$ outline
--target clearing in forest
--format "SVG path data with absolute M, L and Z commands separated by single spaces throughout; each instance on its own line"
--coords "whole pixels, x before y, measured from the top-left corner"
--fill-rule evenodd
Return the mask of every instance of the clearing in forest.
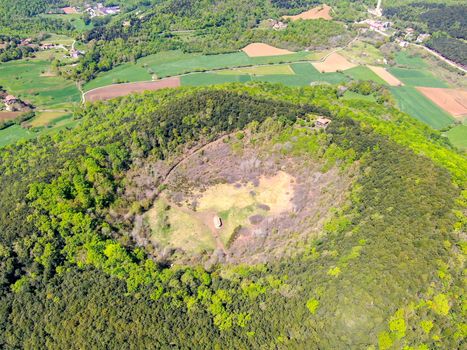
M 314 67 L 319 71 L 323 73 L 342 71 L 348 69 L 358 66 L 356 64 L 349 62 L 346 58 L 341 55 L 337 53 L 332 53 L 322 62 L 317 62 L 313 63 Z
M 467 116 L 467 90 L 457 89 L 436 88 L 422 87 L 416 87 L 421 92 L 428 98 L 440 107 L 452 115 L 457 118 L 462 118 Z
M 368 67 L 388 84 L 391 86 L 400 86 L 404 85 L 402 82 L 386 70 L 385 68 L 376 66 L 371 66 L 369 65 Z
M 289 16 L 283 16 L 284 19 L 289 19 L 293 21 L 300 20 L 307 20 L 320 19 L 331 20 L 332 18 L 330 14 L 331 8 L 331 7 L 325 4 L 318 6 L 307 11 L 301 13 L 297 15 Z
M 252 43 L 243 48 L 242 51 L 248 55 L 250 57 L 258 57 L 273 56 L 286 55 L 293 54 L 293 52 L 288 50 L 277 48 L 267 44 L 261 43 Z
M 107 100 L 113 98 L 124 96 L 134 93 L 149 91 L 159 90 L 165 88 L 174 88 L 180 86 L 180 77 L 173 77 L 151 82 L 141 82 L 120 84 L 116 84 L 100 88 L 95 89 L 90 91 L 85 94 L 85 101 L 90 102 L 101 100 Z

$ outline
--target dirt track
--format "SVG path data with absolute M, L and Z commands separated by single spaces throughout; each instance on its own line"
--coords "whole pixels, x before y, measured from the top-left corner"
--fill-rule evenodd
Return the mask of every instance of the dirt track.
M 84 101 L 89 102 L 93 102 L 101 100 L 107 100 L 113 98 L 127 95 L 132 93 L 136 93 L 140 92 L 157 90 L 165 88 L 173 88 L 181 86 L 180 79 L 179 77 L 173 77 L 150 82 L 140 82 L 120 84 L 116 84 L 103 87 L 95 89 L 89 91 L 84 94 Z

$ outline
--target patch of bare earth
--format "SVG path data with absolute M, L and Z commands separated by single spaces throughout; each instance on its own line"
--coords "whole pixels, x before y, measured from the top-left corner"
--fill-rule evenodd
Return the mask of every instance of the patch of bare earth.
M 467 90 L 459 89 L 436 88 L 424 87 L 416 87 L 421 92 L 428 98 L 440 107 L 455 117 L 461 119 L 467 115 Z
M 173 210 L 167 216 L 178 219 L 191 212 L 190 218 L 167 225 L 167 229 L 189 225 L 200 230 L 200 242 L 207 242 L 206 232 L 211 232 L 213 242 L 212 250 L 201 253 L 196 247 L 196 235 L 193 231 L 187 232 L 193 240 L 177 247 L 173 243 L 167 244 L 166 237 L 155 231 L 149 220 L 144 219 L 137 237 L 152 245 L 153 254 L 157 259 L 185 263 L 204 261 L 208 266 L 219 262 L 236 263 L 258 263 L 293 255 L 303 249 L 305 243 L 319 235 L 332 207 L 339 207 L 345 199 L 347 191 L 352 182 L 350 176 L 335 168 L 325 172 L 321 171 L 323 164 L 306 156 L 290 156 L 283 152 L 289 145 L 252 142 L 246 139 L 239 141 L 230 138 L 212 143 L 187 158 L 171 172 L 165 183 L 167 188 L 160 194 Z M 160 174 L 165 172 L 154 167 L 151 171 L 155 183 L 151 186 L 149 177 L 145 178 L 147 188 L 155 188 Z M 216 228 L 213 224 L 215 215 L 222 217 L 222 228 Z M 158 242 L 154 235 L 165 239 Z M 150 210 L 146 215 L 158 215 Z M 175 237 L 182 236 L 178 230 Z M 159 169 L 164 168 L 160 162 Z M 142 177 L 141 172 L 135 176 Z
M 140 82 L 120 84 L 116 84 L 107 86 L 100 88 L 95 89 L 90 91 L 85 94 L 85 100 L 88 102 L 93 102 L 101 100 L 106 100 L 114 98 L 128 95 L 134 93 L 158 90 L 166 88 L 175 88 L 181 86 L 180 79 L 179 77 L 173 77 L 150 82 Z
M 369 65 L 368 68 L 369 68 L 376 74 L 385 81 L 391 86 L 403 86 L 404 84 L 398 79 L 390 73 L 384 68 L 383 67 L 373 66 Z
M 346 58 L 341 55 L 337 53 L 333 53 L 326 57 L 326 59 L 322 62 L 316 62 L 312 63 L 315 68 L 319 71 L 324 73 L 341 71 L 352 68 L 357 66 L 356 64 L 349 62 Z
M 23 113 L 24 112 L 16 112 L 0 111 L 0 122 L 9 120 L 14 119 Z
M 331 7 L 325 4 L 316 7 L 309 10 L 293 16 L 285 16 L 282 18 L 287 19 L 294 21 L 299 20 L 307 20 L 320 19 L 331 20 L 332 18 L 330 14 L 331 8 Z
M 241 50 L 245 53 L 250 57 L 259 57 L 272 56 L 285 55 L 295 53 L 293 52 L 288 50 L 277 48 L 273 46 L 267 44 L 261 43 L 253 43 L 248 45 L 244 48 Z

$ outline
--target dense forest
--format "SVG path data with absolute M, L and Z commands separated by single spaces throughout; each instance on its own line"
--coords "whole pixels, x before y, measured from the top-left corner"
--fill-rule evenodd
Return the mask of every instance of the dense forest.
M 434 36 L 427 44 L 427 46 L 453 61 L 466 65 L 467 47 L 465 40 L 467 37 L 467 6 L 462 4 L 438 2 L 419 2 L 415 1 L 404 4 L 392 4 L 384 8 L 384 15 L 390 18 L 401 20 L 405 25 L 412 26 L 421 31 L 430 33 Z
M 132 96 L 88 106 L 79 112 L 82 121 L 75 129 L 9 146 L 0 151 L 0 187 L 4 196 L 0 196 L 1 320 L 0 343 L 3 348 L 168 348 L 364 348 L 377 346 L 381 349 L 459 348 L 465 339 L 465 311 L 462 307 L 462 262 L 465 244 L 459 241 L 465 225 L 467 163 L 440 135 L 393 108 L 382 98 L 379 103 L 340 99 L 337 87 L 323 86 L 297 89 L 265 84 L 182 89 Z M 150 159 L 169 159 L 191 144 L 213 140 L 224 133 L 242 129 L 295 144 L 304 156 L 341 167 L 358 164 L 358 174 L 344 206 L 336 209 L 321 235 L 309 241 L 291 258 L 258 265 L 216 266 L 209 270 L 196 266 L 166 266 L 153 261 L 143 247 L 136 247 L 128 238 L 127 229 L 112 218 L 112 212 L 131 205 L 124 196 L 125 174 L 131 169 L 135 171 Z M 328 116 L 333 121 L 324 134 L 305 133 L 303 137 L 294 137 L 294 129 L 307 128 L 310 112 Z

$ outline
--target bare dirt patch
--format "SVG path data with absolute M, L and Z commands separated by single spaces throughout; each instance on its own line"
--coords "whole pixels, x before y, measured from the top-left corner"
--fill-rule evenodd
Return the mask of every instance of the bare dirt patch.
M 9 120 L 14 119 L 23 113 L 23 112 L 8 112 L 1 111 L 0 114 L 0 122 Z
M 250 57 L 258 57 L 273 56 L 286 55 L 294 53 L 294 52 L 288 50 L 277 48 L 273 46 L 267 44 L 261 43 L 253 43 L 248 45 L 244 48 L 241 50 L 244 52 Z
M 322 62 L 316 62 L 312 63 L 317 70 L 324 73 L 341 71 L 352 68 L 357 66 L 356 64 L 349 62 L 346 58 L 341 55 L 337 53 L 332 53 Z
M 404 85 L 400 80 L 395 77 L 384 68 L 382 67 L 368 65 L 368 69 L 369 68 L 376 74 L 385 81 L 391 86 L 402 86 Z
M 287 19 L 294 21 L 299 20 L 305 20 L 322 19 L 331 20 L 332 18 L 330 14 L 331 8 L 331 7 L 325 4 L 322 5 L 309 10 L 293 16 L 285 16 L 282 18 Z
M 440 107 L 452 115 L 457 118 L 462 118 L 467 116 L 467 90 L 459 89 L 433 88 L 427 87 L 416 87 L 421 92 L 428 98 Z
M 117 84 L 95 89 L 90 91 L 85 94 L 85 100 L 88 102 L 92 102 L 102 100 L 106 100 L 131 94 L 140 92 L 158 90 L 165 88 L 175 88 L 181 86 L 180 79 L 179 77 L 173 77 L 150 82 L 139 82 L 133 83 Z
M 65 7 L 61 9 L 63 10 L 63 12 L 68 15 L 71 14 L 78 14 L 78 12 L 76 8 L 72 7 Z

